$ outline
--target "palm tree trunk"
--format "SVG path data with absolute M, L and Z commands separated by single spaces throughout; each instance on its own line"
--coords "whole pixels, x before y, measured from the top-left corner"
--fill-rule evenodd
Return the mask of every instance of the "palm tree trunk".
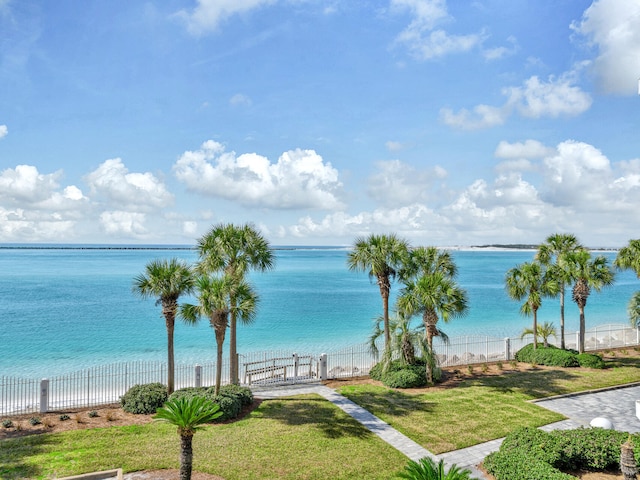
M 437 330 L 436 323 L 438 319 L 436 312 L 428 309 L 425 309 L 423 316 L 423 322 L 425 326 L 425 336 L 429 351 L 428 354 L 432 354 L 433 350 L 433 337 L 437 334 Z M 433 384 L 433 371 L 432 371 L 430 359 L 426 359 L 426 375 L 428 384 Z
M 538 338 L 537 317 L 537 308 L 533 308 L 533 322 L 534 342 L 534 349 L 537 349 L 538 343 Z
M 580 316 L 579 335 L 580 339 L 579 346 L 579 353 L 584 353 L 585 349 L 585 338 L 586 332 L 585 325 L 585 321 L 584 306 L 579 306 Z
M 193 433 L 181 433 L 181 443 L 180 466 L 180 480 L 191 480 L 192 470 L 193 453 L 192 448 L 192 443 Z
M 391 337 L 389 323 L 389 305 L 390 287 L 390 283 L 388 278 L 383 276 L 378 276 L 378 282 L 380 291 L 383 303 L 383 316 L 384 330 L 385 346 L 385 350 L 389 349 L 391 344 Z
M 169 396 L 174 390 L 174 332 L 175 316 L 167 316 L 166 320 L 167 336 L 167 350 L 168 354 L 167 361 L 168 368 L 167 375 L 167 392 Z
M 216 373 L 216 377 L 214 394 L 218 395 L 220 390 L 222 373 L 223 351 L 223 347 L 227 325 L 227 313 L 218 311 L 213 315 L 212 324 L 215 332 L 217 348 Z
M 560 338 L 561 346 L 560 344 L 561 349 L 565 349 L 565 320 L 564 316 L 565 306 L 565 290 L 563 284 L 560 291 Z
M 230 382 L 233 384 L 238 384 L 238 373 L 239 365 L 238 367 L 237 348 L 237 338 L 236 334 L 237 330 L 237 322 L 235 310 L 235 301 L 232 301 L 232 306 L 230 316 L 230 340 L 229 344 L 230 352 L 230 356 L 229 360 L 230 366 Z

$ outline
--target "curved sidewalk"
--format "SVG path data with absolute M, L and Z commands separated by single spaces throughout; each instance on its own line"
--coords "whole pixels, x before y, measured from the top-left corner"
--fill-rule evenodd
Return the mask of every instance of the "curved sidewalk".
M 333 390 L 318 383 L 308 383 L 295 385 L 275 386 L 251 386 L 256 397 L 267 399 L 310 393 L 319 394 L 336 405 L 382 439 L 411 459 L 416 461 L 426 456 L 438 461 L 443 458 L 448 468 L 455 463 L 458 467 L 471 470 L 472 478 L 479 479 L 487 478 L 476 467 L 488 454 L 498 450 L 503 440 L 498 439 L 463 449 L 444 453 L 436 456 L 363 408 Z M 636 416 L 635 400 L 640 400 L 640 385 L 633 385 L 543 399 L 535 401 L 540 406 L 565 415 L 568 419 L 541 427 L 545 431 L 577 428 L 588 425 L 592 419 L 598 417 L 605 417 L 612 421 L 616 429 L 633 433 L 640 432 L 640 421 Z

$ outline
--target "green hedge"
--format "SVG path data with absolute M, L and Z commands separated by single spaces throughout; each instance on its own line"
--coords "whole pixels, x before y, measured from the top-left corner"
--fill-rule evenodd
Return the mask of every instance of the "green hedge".
M 394 360 L 388 364 L 385 370 L 384 363 L 380 362 L 373 366 L 369 372 L 370 378 L 380 381 L 386 386 L 390 388 L 417 388 L 427 385 L 426 370 L 426 366 L 422 360 L 418 360 L 417 364 L 409 365 L 403 363 L 399 360 Z
M 167 387 L 161 383 L 150 383 L 148 384 L 140 384 L 132 386 L 119 400 L 124 411 L 135 414 L 152 414 L 167 401 L 168 397 L 167 392 Z
M 605 470 L 617 468 L 619 463 L 621 445 L 629 438 L 629 433 L 597 428 L 582 428 L 574 430 L 557 430 L 548 433 L 532 427 L 526 427 L 514 431 L 505 438 L 499 450 L 486 457 L 483 466 L 498 480 L 567 480 L 576 478 L 560 470 Z M 632 438 L 635 445 L 640 445 L 640 436 L 634 434 Z M 636 460 L 640 461 L 640 449 L 636 449 Z
M 590 368 L 605 368 L 605 363 L 601 356 L 587 353 L 578 354 L 575 350 L 563 350 L 551 345 L 547 347 L 539 345 L 535 350 L 533 344 L 528 344 L 517 352 L 515 356 L 516 360 L 526 363 L 530 363 L 540 365 L 564 367 L 576 367 L 580 366 Z
M 236 385 L 225 385 L 220 387 L 219 395 L 215 396 L 215 387 L 188 387 L 175 391 L 170 397 L 172 400 L 177 398 L 198 396 L 207 398 L 220 406 L 221 416 L 215 420 L 219 422 L 235 418 L 242 412 L 242 407 L 253 403 L 253 394 L 249 388 Z

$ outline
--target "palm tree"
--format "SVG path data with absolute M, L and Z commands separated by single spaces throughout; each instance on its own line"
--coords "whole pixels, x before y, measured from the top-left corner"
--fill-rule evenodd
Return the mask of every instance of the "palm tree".
M 174 391 L 174 332 L 175 320 L 178 308 L 178 300 L 181 295 L 192 293 L 194 285 L 194 279 L 191 268 L 183 261 L 173 258 L 169 260 L 152 260 L 145 266 L 145 272 L 134 278 L 132 292 L 142 298 L 157 298 L 156 305 L 161 305 L 167 331 L 168 395 Z
M 571 285 L 572 281 L 570 273 L 567 268 L 564 258 L 567 253 L 584 248 L 579 242 L 576 236 L 572 234 L 562 234 L 556 233 L 547 237 L 544 243 L 539 246 L 536 256 L 536 260 L 540 262 L 555 279 L 558 284 L 558 291 L 560 299 L 560 336 L 561 348 L 565 349 L 565 291 L 566 287 Z
M 249 270 L 266 271 L 275 267 L 275 256 L 268 241 L 251 225 L 218 224 L 212 227 L 210 231 L 200 238 L 196 247 L 199 254 L 198 272 L 205 274 L 210 274 L 216 272 L 222 272 L 230 276 L 237 277 L 240 281 L 244 280 Z M 238 384 L 239 373 L 237 350 L 237 319 L 235 305 L 236 299 L 231 296 L 231 305 L 229 331 L 230 369 L 231 383 Z
M 230 311 L 234 312 L 241 320 L 249 323 L 253 318 L 257 309 L 258 298 L 249 284 L 228 275 L 224 275 L 220 277 L 200 276 L 196 281 L 198 305 L 188 304 L 182 304 L 180 311 L 181 316 L 187 323 L 196 324 L 201 317 L 208 318 L 211 326 L 215 332 L 217 350 L 216 367 L 215 396 L 219 393 L 222 374 L 223 348 Z M 232 307 L 231 303 L 231 297 L 236 302 Z
M 583 249 L 572 252 L 567 255 L 566 260 L 572 274 L 574 281 L 574 285 L 572 293 L 573 300 L 578 306 L 580 313 L 580 337 L 579 352 L 584 353 L 585 335 L 585 317 L 584 310 L 592 288 L 598 292 L 603 288 L 613 284 L 614 280 L 614 274 L 608 264 L 606 257 L 600 255 L 592 259 L 589 250 Z
M 444 461 L 440 460 L 436 465 L 435 461 L 428 457 L 424 457 L 417 462 L 410 460 L 404 470 L 397 474 L 397 478 L 409 480 L 467 480 L 471 479 L 471 471 L 467 469 L 461 470 L 456 464 L 452 465 L 448 471 L 445 471 Z
M 614 261 L 614 265 L 617 269 L 621 270 L 632 269 L 640 280 L 640 240 L 636 239 L 634 240 L 630 240 L 628 245 L 620 249 Z M 640 325 L 640 291 L 633 294 L 628 305 L 628 310 L 630 323 L 636 328 Z
M 526 316 L 533 315 L 533 323 L 532 332 L 538 332 L 537 313 L 542 303 L 543 296 L 552 296 L 558 292 L 558 284 L 553 278 L 546 275 L 541 264 L 535 261 L 531 263 L 527 262 L 510 269 L 505 276 L 505 285 L 509 297 L 517 301 L 525 300 L 520 309 L 521 313 Z M 534 348 L 537 348 L 537 335 L 534 335 Z
M 464 316 L 468 311 L 466 291 L 458 286 L 454 279 L 441 272 L 435 272 L 429 275 L 424 275 L 407 283 L 400 293 L 397 303 L 399 312 L 409 317 L 421 313 L 425 329 L 426 351 L 429 355 L 433 355 L 433 337 L 439 335 L 440 331 L 436 325 L 440 317 L 445 323 L 453 318 Z M 431 363 L 427 362 L 427 381 L 433 383 L 433 371 Z
M 158 408 L 154 420 L 169 423 L 177 427 L 177 431 L 181 441 L 180 466 L 180 480 L 191 480 L 193 458 L 192 441 L 193 437 L 197 430 L 202 429 L 201 425 L 211 422 L 222 415 L 219 405 L 214 403 L 205 397 L 182 397 L 166 402 L 163 407 Z
M 541 325 L 537 325 L 537 334 L 534 336 L 542 338 L 544 348 L 549 346 L 548 340 L 550 336 L 556 337 L 557 333 L 555 327 L 551 322 L 545 322 Z M 532 328 L 525 328 L 521 335 L 521 339 L 528 335 L 534 335 L 534 332 Z
M 389 323 L 391 334 L 391 343 L 389 349 L 385 349 L 384 353 L 383 362 L 389 362 L 396 354 L 404 364 L 411 365 L 416 364 L 416 355 L 415 346 L 424 335 L 417 329 L 411 328 L 411 318 L 397 313 L 389 319 Z M 384 334 L 384 330 L 379 327 L 384 318 L 380 317 L 374 322 L 374 329 L 369 339 L 370 351 L 377 358 L 379 355 L 379 350 L 377 346 L 377 340 Z
M 391 280 L 397 276 L 401 267 L 406 261 L 409 247 L 408 242 L 398 237 L 394 234 L 382 235 L 371 234 L 370 236 L 357 238 L 352 249 L 347 256 L 347 264 L 350 271 L 367 271 L 371 279 L 375 278 L 378 284 L 383 304 L 383 314 L 385 349 L 390 348 L 391 337 L 389 325 L 389 299 L 391 287 Z

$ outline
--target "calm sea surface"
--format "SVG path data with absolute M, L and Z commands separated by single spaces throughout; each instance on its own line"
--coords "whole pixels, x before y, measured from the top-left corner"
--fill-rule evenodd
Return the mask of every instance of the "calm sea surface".
M 186 248 L 166 249 L 84 249 L 54 248 L 38 249 L 0 248 L 0 376 L 47 377 L 106 363 L 137 360 L 166 360 L 166 330 L 160 309 L 153 300 L 144 301 L 133 295 L 131 289 L 133 277 L 142 272 L 151 259 L 176 257 L 196 261 L 196 253 Z M 277 249 L 276 269 L 268 273 L 250 275 L 261 299 L 257 318 L 252 325 L 239 327 L 238 339 L 239 352 L 282 350 L 315 355 L 366 342 L 372 327 L 372 320 L 381 313 L 381 301 L 378 288 L 365 273 L 350 272 L 346 266 L 347 250 L 327 248 Z M 503 280 L 506 270 L 533 258 L 533 251 L 453 251 L 459 270 L 459 282 L 468 292 L 470 308 L 468 315 L 440 326 L 450 337 L 475 334 L 514 338 L 532 322 L 519 314 L 519 304 L 506 297 Z M 587 327 L 611 323 L 627 323 L 626 306 L 633 292 L 640 289 L 640 283 L 631 272 L 617 273 L 615 286 L 590 296 L 586 310 Z M 177 323 L 175 337 L 176 363 L 190 363 L 214 361 L 216 340 L 207 320 L 196 326 Z M 558 327 L 559 303 L 557 299 L 547 299 L 539 312 L 539 321 L 551 321 Z M 568 293 L 566 314 L 567 332 L 578 330 L 578 312 Z M 611 262 L 616 253 L 604 252 Z

